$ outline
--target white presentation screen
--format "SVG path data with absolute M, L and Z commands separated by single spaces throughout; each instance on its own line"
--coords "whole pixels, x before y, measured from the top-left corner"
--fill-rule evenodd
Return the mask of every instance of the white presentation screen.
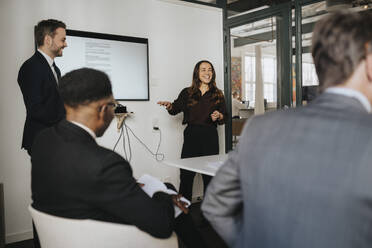
M 60 68 L 62 76 L 72 70 L 84 67 L 92 68 L 106 72 L 111 80 L 114 98 L 118 100 L 139 101 L 144 101 L 149 100 L 148 47 L 148 39 L 88 32 L 72 30 L 67 30 L 67 35 L 66 39 L 68 47 L 63 50 L 63 56 L 55 59 L 56 64 Z

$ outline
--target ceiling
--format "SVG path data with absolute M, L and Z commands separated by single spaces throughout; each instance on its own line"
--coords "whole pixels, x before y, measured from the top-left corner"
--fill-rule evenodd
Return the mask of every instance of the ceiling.
M 235 1 L 231 1 L 231 2 L 227 4 L 227 9 L 230 11 L 238 12 L 239 13 L 264 6 L 269 6 L 278 4 L 286 2 L 289 2 L 289 0 L 239 0 Z
M 289 0 L 227 0 L 227 9 L 231 11 L 238 12 L 238 13 L 257 8 L 267 5 L 269 6 L 286 2 L 291 1 Z M 199 0 L 197 1 L 208 3 L 216 3 L 219 1 L 217 0 Z
M 227 9 L 229 13 L 229 17 L 231 15 L 237 14 L 265 6 L 270 6 L 280 4 L 286 2 L 293 2 L 297 0 L 227 0 Z M 323 2 L 327 5 L 327 10 L 331 11 L 334 7 L 336 9 L 343 8 L 351 8 L 355 7 L 369 5 L 371 8 L 372 0 L 326 0 Z M 217 4 L 224 2 L 224 0 L 180 0 L 183 1 L 189 1 L 197 3 L 197 2 L 204 3 L 213 4 Z
M 368 9 L 372 9 L 372 0 L 327 0 L 302 6 L 302 46 L 309 48 L 311 40 L 313 27 L 316 21 L 318 20 L 328 12 L 339 9 L 352 8 L 356 11 Z M 275 47 L 276 22 L 275 18 L 269 18 L 252 23 L 245 24 L 231 29 L 230 32 L 232 39 L 232 48 L 242 47 L 259 43 L 269 47 L 271 46 Z M 292 0 L 227 0 L 228 18 L 251 10 L 259 8 L 266 7 L 291 1 Z M 222 0 L 183 0 L 186 1 L 191 1 L 195 3 L 200 2 L 211 4 L 219 4 Z
M 304 47 L 309 47 L 312 35 L 312 30 L 316 22 L 327 13 L 335 10 L 347 8 L 351 8 L 355 11 L 359 11 L 368 9 L 372 9 L 372 0 L 365 1 L 363 0 L 357 0 L 360 2 L 345 0 L 332 0 L 328 1 L 324 1 L 311 4 L 302 7 L 302 41 Z M 233 39 L 233 45 L 236 47 L 267 41 L 271 42 L 274 40 L 276 29 L 275 18 L 268 18 L 263 20 L 252 23 L 250 23 L 231 29 L 231 35 Z M 294 16 L 292 16 L 292 17 L 294 21 Z

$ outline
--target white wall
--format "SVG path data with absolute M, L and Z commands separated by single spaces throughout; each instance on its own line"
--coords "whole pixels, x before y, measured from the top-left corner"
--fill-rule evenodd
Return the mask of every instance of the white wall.
M 17 241 L 31 237 L 31 220 L 26 206 L 31 203 L 30 182 L 30 160 L 25 151 L 20 149 L 25 113 L 22 95 L 16 81 L 18 70 L 23 62 L 34 53 L 33 36 L 33 27 L 41 19 L 53 18 L 62 20 L 72 29 L 149 38 L 150 78 L 150 102 L 125 102 L 129 110 L 135 113 L 126 122 L 134 131 L 154 151 L 158 141 L 158 134 L 152 132 L 152 122 L 156 118 L 162 131 L 162 143 L 160 151 L 164 153 L 167 159 L 179 158 L 183 139 L 182 134 L 181 115 L 174 117 L 167 114 L 165 110 L 155 104 L 159 100 L 174 100 L 182 88 L 190 84 L 194 64 L 201 59 L 208 59 L 214 64 L 217 74 L 218 87 L 223 88 L 223 53 L 222 30 L 222 13 L 219 9 L 206 7 L 199 8 L 192 4 L 175 1 L 149 0 L 66 0 L 62 1 L 52 0 L 0 0 L 0 53 L 1 57 L 0 76 L 0 104 L 1 118 L 0 135 L 1 139 L 0 160 L 0 181 L 4 183 L 5 193 L 6 235 L 7 243 Z M 178 170 L 158 163 L 132 136 L 131 141 L 133 154 L 132 165 L 136 177 L 147 172 L 162 179 L 166 179 L 178 185 Z M 103 145 L 112 148 L 118 136 L 114 121 L 106 133 L 98 142 Z M 224 152 L 224 129 L 220 127 L 220 150 Z

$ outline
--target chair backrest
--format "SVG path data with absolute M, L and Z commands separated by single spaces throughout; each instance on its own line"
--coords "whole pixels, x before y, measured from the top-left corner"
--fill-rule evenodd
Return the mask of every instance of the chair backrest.
M 177 237 L 174 232 L 171 237 L 167 239 L 161 239 L 155 238 L 134 226 L 91 220 L 83 220 L 64 218 L 50 215 L 39 211 L 30 206 L 29 207 L 30 212 L 40 239 L 41 247 L 46 248 L 103 248 L 125 248 L 123 247 L 132 248 L 150 247 L 165 248 L 178 247 Z
M 248 119 L 244 118 L 242 119 L 232 119 L 232 135 L 235 136 L 240 136 L 243 129 L 246 121 Z

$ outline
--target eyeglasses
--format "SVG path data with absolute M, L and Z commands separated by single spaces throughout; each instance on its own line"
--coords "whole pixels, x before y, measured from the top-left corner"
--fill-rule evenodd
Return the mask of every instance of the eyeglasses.
M 114 102 L 109 102 L 105 104 L 109 106 L 115 108 L 119 105 L 118 104 L 115 100 Z

